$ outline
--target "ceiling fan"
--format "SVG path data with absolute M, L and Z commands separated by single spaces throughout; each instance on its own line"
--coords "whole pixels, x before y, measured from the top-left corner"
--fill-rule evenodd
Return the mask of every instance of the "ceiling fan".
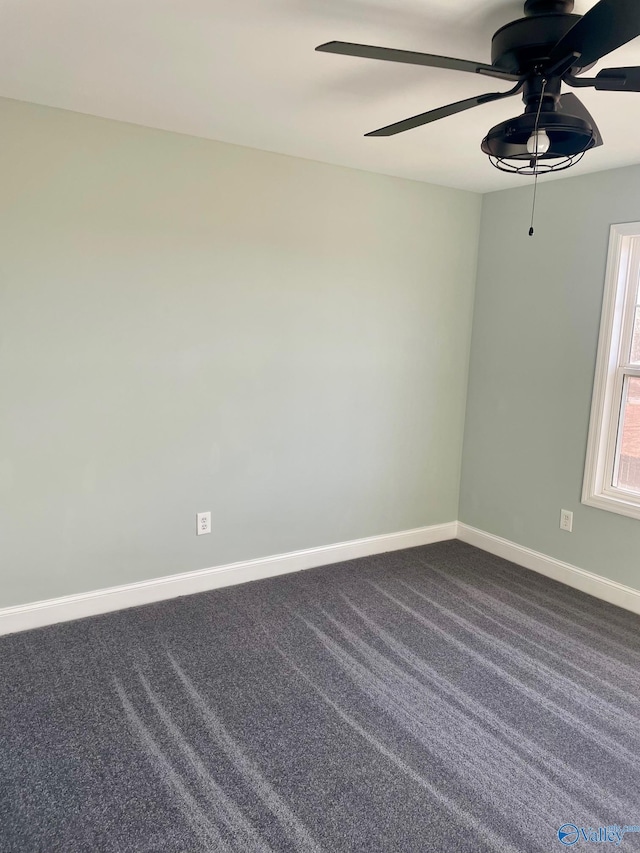
M 496 167 L 506 171 L 530 175 L 567 168 L 580 160 L 585 152 L 602 144 L 602 137 L 589 111 L 573 93 L 561 93 L 562 83 L 575 87 L 592 87 L 597 90 L 640 92 L 640 67 L 606 68 L 593 77 L 579 76 L 607 54 L 640 35 L 640 0 L 600 0 L 583 16 L 572 14 L 575 0 L 525 0 L 523 17 L 503 26 L 492 37 L 491 64 L 416 52 L 334 41 L 317 46 L 318 51 L 476 73 L 514 83 L 507 91 L 476 96 L 435 109 L 392 124 L 366 134 L 372 137 L 389 136 L 409 130 L 486 103 L 521 94 L 526 108 L 523 114 L 496 125 L 486 135 L 480 146 Z

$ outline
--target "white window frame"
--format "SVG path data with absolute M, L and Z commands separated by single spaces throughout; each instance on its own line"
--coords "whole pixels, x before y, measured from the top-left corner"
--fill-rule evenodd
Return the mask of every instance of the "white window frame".
M 616 449 L 622 424 L 622 410 L 625 377 L 640 377 L 640 366 L 625 363 L 622 356 L 630 350 L 637 287 L 640 276 L 640 222 L 611 225 L 601 321 L 582 498 L 584 504 L 640 519 L 640 495 L 614 486 Z

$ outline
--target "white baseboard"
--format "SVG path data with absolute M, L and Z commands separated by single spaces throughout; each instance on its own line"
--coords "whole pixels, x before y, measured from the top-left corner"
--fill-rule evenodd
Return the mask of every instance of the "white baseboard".
M 457 522 L 448 523 L 381 535 L 241 562 L 78 594 L 0 609 L 0 635 L 16 632 L 132 607 L 227 586 L 358 558 L 456 538 Z
M 453 522 L 377 536 L 173 575 L 115 587 L 0 609 L 0 635 L 31 629 L 237 584 L 358 558 L 457 538 L 476 547 L 640 615 L 640 591 L 579 568 L 463 523 Z
M 640 591 L 564 562 L 555 559 L 497 536 L 458 522 L 457 538 L 490 553 L 537 572 L 600 599 L 640 615 Z

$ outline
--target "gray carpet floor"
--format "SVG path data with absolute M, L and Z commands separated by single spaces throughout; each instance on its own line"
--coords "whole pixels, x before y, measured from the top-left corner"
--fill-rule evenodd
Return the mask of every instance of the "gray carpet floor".
M 166 853 L 302 851 L 437 851 L 545 851 L 591 848 L 590 832 L 640 824 L 640 618 L 456 541 L 448 542 L 364 559 L 0 638 L 0 850 L 4 853 Z M 640 833 L 627 832 L 619 849 L 640 851 Z

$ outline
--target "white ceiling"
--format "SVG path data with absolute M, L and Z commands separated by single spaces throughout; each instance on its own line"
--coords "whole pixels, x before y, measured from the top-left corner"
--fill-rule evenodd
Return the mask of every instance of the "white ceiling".
M 471 74 L 317 53 L 314 46 L 333 39 L 430 52 L 490 62 L 490 39 L 495 29 L 522 14 L 522 3 L 507 0 L 201 0 L 2 0 L 0 7 L 0 95 L 154 127 L 387 174 L 480 191 L 506 188 L 524 180 L 495 171 L 479 148 L 481 140 L 490 126 L 523 111 L 519 98 L 483 106 L 392 138 L 363 138 L 364 133 L 416 113 L 483 92 L 504 90 L 510 85 Z M 590 89 L 577 92 L 598 123 L 606 144 L 590 154 L 566 176 L 640 162 L 640 94 L 596 92 Z M 640 64 L 640 37 L 600 62 L 590 75 L 602 67 Z M 583 15 L 596 0 L 577 0 L 575 12 Z

